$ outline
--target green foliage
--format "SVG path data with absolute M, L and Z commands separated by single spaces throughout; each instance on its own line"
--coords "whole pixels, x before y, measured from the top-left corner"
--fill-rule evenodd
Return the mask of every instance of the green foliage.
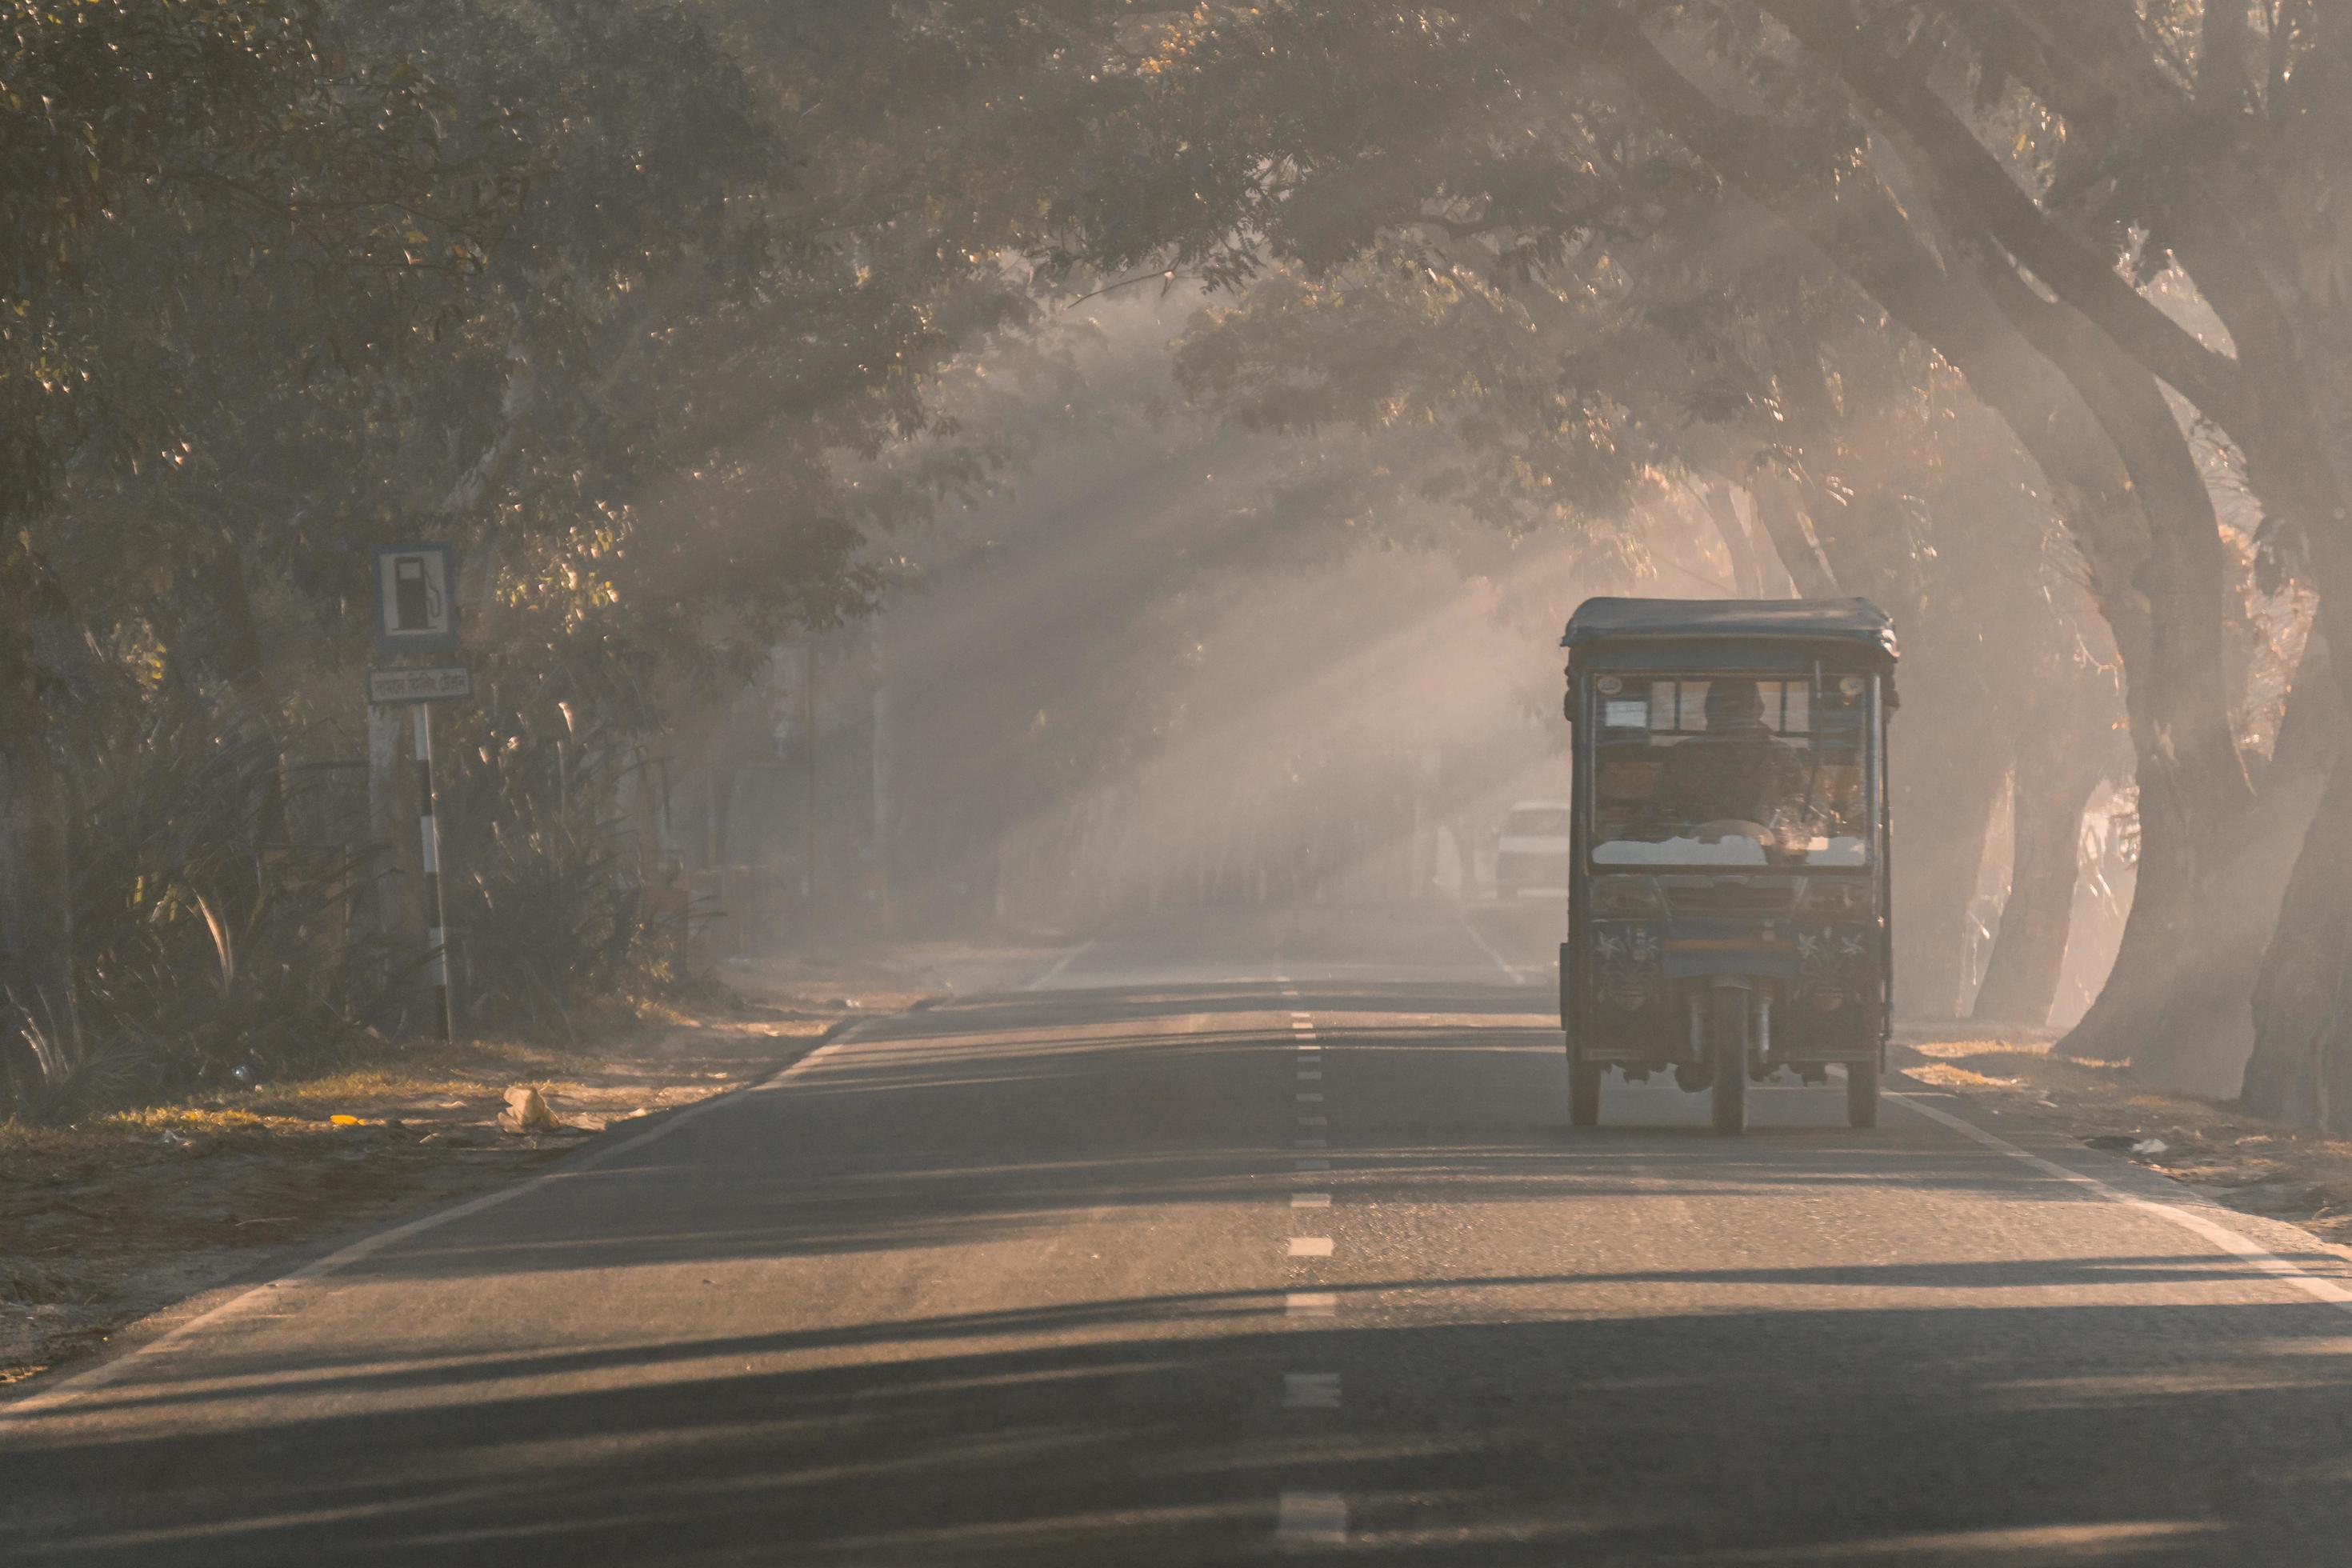
M 491 731 L 506 731 L 507 742 L 477 745 L 444 795 L 445 854 L 457 874 L 445 882 L 444 898 L 466 1004 L 473 1019 L 522 1024 L 540 1030 L 568 1020 L 570 1011 L 635 989 L 667 955 L 639 889 L 635 839 L 636 825 L 619 815 L 620 793 L 656 788 L 640 749 L 613 724 L 574 731 L 552 703 L 540 703 L 534 712 L 508 714 Z
M 362 1021 L 398 1027 L 411 934 L 384 926 L 381 879 L 401 875 L 404 835 L 379 844 L 366 809 L 358 677 L 373 654 L 369 548 L 425 537 L 458 547 L 467 649 L 487 700 L 446 733 L 442 778 L 452 805 L 452 921 L 489 1014 L 545 1015 L 639 984 L 667 956 L 636 905 L 641 856 L 617 814 L 653 738 L 728 691 L 781 635 L 861 614 L 882 581 L 866 540 L 930 503 L 926 494 L 861 495 L 844 471 L 927 426 L 937 366 L 1024 320 L 1027 290 L 981 237 L 923 181 L 961 176 L 950 135 L 906 136 L 902 70 L 957 73 L 970 62 L 918 27 L 855 26 L 824 6 L 734 9 L 678 0 L 400 0 L 367 7 L 311 0 L 105 0 L 8 5 L 0 37 L 0 750 L 79 802 L 66 861 L 75 889 L 71 929 L 0 931 L 0 971 L 26 994 L 47 951 L 75 977 L 73 1016 L 40 1042 L 51 1092 L 307 1058 Z M 336 834 L 299 850 L 278 837 L 308 777 L 338 780 Z M 873 201 L 877 174 L 900 183 L 918 217 Z M 893 81 L 889 109 L 835 88 Z
M 362 347 L 432 305 L 425 283 L 471 271 L 509 191 L 493 168 L 453 143 L 444 126 L 453 106 L 409 61 L 355 61 L 334 46 L 324 6 L 285 0 L 101 0 L 69 5 L 13 4 L 0 46 L 0 521 L 19 524 L 53 505 L 68 468 L 98 458 L 113 467 L 173 463 L 190 393 L 185 373 L 213 354 L 234 353 L 222 300 L 268 295 L 276 310 L 310 306 L 314 354 Z
M 177 1087 L 242 1066 L 272 1074 L 329 1060 L 355 1030 L 370 999 L 364 937 L 351 923 L 348 898 L 365 871 L 365 858 L 334 839 L 298 841 L 289 827 L 314 806 L 282 773 L 278 739 L 265 731 L 236 733 L 219 706 L 196 690 L 177 689 L 143 701 L 110 703 L 104 715 L 86 713 L 76 733 L 87 745 L 69 760 L 72 931 L 77 1043 L 44 1097 L 51 1110 Z

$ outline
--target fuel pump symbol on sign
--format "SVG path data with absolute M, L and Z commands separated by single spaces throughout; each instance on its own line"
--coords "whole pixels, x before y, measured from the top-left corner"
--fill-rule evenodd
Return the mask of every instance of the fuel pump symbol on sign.
M 446 544 L 386 547 L 374 552 L 379 605 L 378 641 L 385 654 L 447 652 L 456 649 L 458 639 L 454 608 L 452 552 Z

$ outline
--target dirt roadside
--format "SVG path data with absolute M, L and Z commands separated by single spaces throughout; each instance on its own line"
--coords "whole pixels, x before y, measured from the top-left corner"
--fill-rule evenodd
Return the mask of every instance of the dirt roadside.
M 939 945 L 760 961 L 719 972 L 741 1003 L 654 1017 L 560 1047 L 493 1042 L 396 1047 L 352 1070 L 299 1081 L 240 1088 L 48 1129 L 0 1122 L 0 1388 L 94 1352 L 127 1325 L 197 1293 L 239 1278 L 266 1276 L 320 1240 L 515 1179 L 553 1163 L 611 1127 L 743 1087 L 789 1064 L 836 1025 L 898 1011 L 926 996 L 988 989 L 1034 973 L 1055 950 Z M 518 1136 L 496 1126 L 507 1089 L 519 1085 L 539 1089 L 561 1125 Z
M 1983 1026 L 1958 1025 L 1898 1027 L 1890 1088 L 1916 1087 L 1953 1092 L 1988 1113 L 1988 1125 L 2044 1127 L 2168 1175 L 2223 1206 L 2298 1226 L 2330 1246 L 2352 1247 L 2352 1142 L 2262 1120 L 2230 1103 L 2152 1089 L 2129 1079 L 2117 1064 L 2070 1060 L 2051 1055 L 2055 1032 L 2003 1030 L 1990 1038 Z

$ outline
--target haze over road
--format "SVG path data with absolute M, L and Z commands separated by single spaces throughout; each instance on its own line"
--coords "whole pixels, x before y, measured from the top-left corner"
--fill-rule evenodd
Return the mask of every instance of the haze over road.
M 2352 1317 L 2261 1257 L 1966 1135 L 1948 1098 L 1895 1102 L 1877 1132 L 1848 1131 L 1835 1089 L 1760 1089 L 1746 1140 L 1710 1137 L 1704 1097 L 1612 1084 L 1599 1131 L 1570 1134 L 1543 930 L 1412 912 L 1191 915 L 1088 943 L 1034 991 L 1014 989 L 875 1023 L 767 1085 L 560 1167 L 551 1178 L 257 1297 L 172 1341 L 0 1410 L 0 1563 L 1171 1563 L 1303 1554 L 1402 1563 L 2342 1562 L 2352 1552 Z M 2182 1190 L 2112 1160 L 1996 1125 L 1998 1135 L 2130 1194 L 2187 1201 Z M 2315 1275 L 2344 1270 L 2302 1234 L 2231 1215 L 2230 1228 Z

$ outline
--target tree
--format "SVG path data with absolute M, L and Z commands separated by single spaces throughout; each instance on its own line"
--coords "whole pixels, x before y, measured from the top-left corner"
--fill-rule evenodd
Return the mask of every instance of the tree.
M 1616 5 L 1594 3 L 1418 12 L 1367 27 L 1344 8 L 1308 4 L 1189 13 L 1139 40 L 1115 111 L 1097 119 L 1087 148 L 1099 174 L 1058 205 L 1069 230 L 1059 249 L 1103 267 L 1191 268 L 1213 280 L 1245 280 L 1265 263 L 1362 254 L 1377 236 L 1424 237 L 1546 268 L 1639 214 L 1643 189 L 1627 173 L 1708 184 L 1762 211 L 1954 366 L 2032 455 L 2115 638 L 2136 747 L 2146 855 L 2124 957 L 2080 1043 L 2122 1041 L 2158 1068 L 2168 1040 L 2197 1055 L 2209 1032 L 2164 1021 L 2199 992 L 2226 995 L 2196 938 L 2198 910 L 2221 896 L 2242 861 L 2228 842 L 2255 814 L 2229 689 L 2231 575 L 2209 494 L 2167 383 L 2210 420 L 2243 416 L 2226 359 L 2179 329 L 2115 270 L 2116 231 L 2073 227 L 2011 184 L 1968 120 L 1986 106 L 1940 98 L 1961 71 L 2007 68 L 1961 8 L 1902 5 Z M 2317 492 L 2307 442 L 2242 438 L 2256 489 L 2273 503 Z M 2044 31 L 2131 22 L 2125 64 L 2162 74 L 2168 40 L 2125 5 L 2071 7 Z M 1180 184 L 1188 200 L 1156 199 Z
M 2345 600 L 2341 435 L 2319 418 L 2347 343 L 2325 205 L 2342 132 L 2346 30 L 2327 8 L 2294 3 L 2257 7 L 2223 0 L 2186 17 L 2111 3 L 2063 8 L 1777 5 L 1776 11 L 1908 137 L 1950 203 L 1984 226 L 2000 266 L 2021 269 L 2094 323 L 2108 341 L 2229 434 L 2268 513 L 2266 545 L 2298 554 L 2322 593 L 2323 626 Z M 2175 917 L 2182 932 L 2221 931 L 2221 955 L 2157 947 L 2168 985 L 2135 968 L 2109 991 L 2075 1045 L 2095 1055 L 2129 1051 L 2152 1067 L 2241 1031 L 2252 978 L 2250 934 L 2265 929 L 2279 904 L 2273 850 L 2223 815 L 2229 865 L 2206 870 L 2202 918 Z M 2333 1029 L 2326 982 L 2315 988 L 2305 932 L 2322 910 L 2289 899 L 2259 994 L 2264 1064 L 2249 1080 L 2249 1096 L 2263 1110 L 2306 1109 L 2323 1067 L 2313 1050 Z M 2169 260 L 2181 268 L 2229 331 L 2229 354 L 2197 342 L 2132 288 L 2119 258 L 2147 276 Z M 1971 84 L 1984 101 L 2009 96 L 2020 146 L 2036 149 L 2021 187 L 1945 96 Z M 2306 900 L 2335 881 L 2325 837 L 2310 844 L 2292 888 Z M 2302 724 L 2328 737 L 2341 729 L 2329 679 L 2307 683 L 2321 710 Z M 2273 779 L 2268 793 L 2287 799 L 2326 758 L 2325 743 Z M 2267 800 L 2253 822 L 2297 825 L 2309 816 Z
M 1186 350 L 1185 374 L 1197 395 L 1264 430 L 1377 430 L 1385 484 L 1468 508 L 1513 530 L 1570 524 L 1630 558 L 1643 548 L 1635 532 L 1608 523 L 1664 474 L 1725 475 L 1757 487 L 1758 515 L 1792 572 L 1819 590 L 1866 582 L 1892 593 L 1906 536 L 1904 487 L 1865 470 L 1894 447 L 1863 419 L 1839 456 L 1839 376 L 1856 385 L 1886 312 L 1823 265 L 1803 207 L 1860 133 L 1810 81 L 1786 72 L 1772 85 L 1812 143 L 1777 147 L 1760 114 L 1735 125 L 1702 96 L 1669 82 L 1629 97 L 1629 68 L 1664 60 L 1644 34 L 1564 34 L 1546 8 L 1409 16 L 1370 26 L 1346 7 L 1297 5 L 1199 13 L 1150 36 L 1074 169 L 1081 187 L 1047 204 L 1066 218 L 1048 258 L 1249 286 Z M 1972 279 L 1952 274 L 1885 194 L 1853 197 L 1833 232 L 1876 260 L 1860 270 L 1947 338 L 2010 395 L 2007 411 L 2067 480 L 2054 500 L 2103 546 L 2112 580 L 2146 531 L 2130 474 L 2087 405 Z M 1974 856 L 1956 857 L 1950 879 L 1912 882 L 1953 922 Z M 1770 200 L 1744 200 L 1699 153 L 1727 151 Z M 1976 843 L 2005 763 L 1976 751 L 1966 761 L 1983 767 Z M 2042 552 L 2017 560 L 2010 580 L 2038 593 Z M 1843 574 L 1822 553 L 1826 531 L 1848 558 Z M 2217 689 L 2207 730 L 2228 734 Z M 1154 196 L 1181 180 L 1189 201 Z M 1920 384 L 1921 359 L 1894 382 Z M 1808 468 L 1800 426 L 1817 447 Z
M 49 1073 L 68 1068 L 76 995 L 106 995 L 105 1040 L 185 1071 L 236 1032 L 181 1029 L 173 999 L 125 976 L 202 978 L 203 952 L 265 911 L 333 898 L 359 873 L 291 857 L 290 820 L 320 814 L 300 781 L 354 752 L 368 545 L 425 535 L 460 546 L 469 647 L 487 700 L 445 736 L 445 784 L 475 810 L 454 816 L 461 925 L 486 932 L 564 856 L 612 860 L 611 819 L 663 729 L 720 697 L 781 634 L 860 612 L 880 579 L 865 544 L 875 510 L 845 479 L 848 462 L 926 426 L 936 364 L 1020 319 L 1025 291 L 985 250 L 941 239 L 954 226 L 856 205 L 872 174 L 927 196 L 856 100 L 789 101 L 843 75 L 885 79 L 919 39 L 817 26 L 829 53 L 764 67 L 725 7 L 662 3 L 332 6 L 120 0 L 17 13 L 1 68 L 0 511 L 12 604 L 0 862 L 0 972 Z M 283 921 L 283 948 L 236 973 L 292 974 L 348 1023 L 366 987 L 335 978 L 352 960 L 328 919 Z M 164 762 L 183 741 L 273 761 L 205 775 L 232 796 L 219 807 L 184 796 Z M 550 948 L 534 955 L 555 976 L 608 971 Z M 767 17 L 815 26 L 815 6 Z

